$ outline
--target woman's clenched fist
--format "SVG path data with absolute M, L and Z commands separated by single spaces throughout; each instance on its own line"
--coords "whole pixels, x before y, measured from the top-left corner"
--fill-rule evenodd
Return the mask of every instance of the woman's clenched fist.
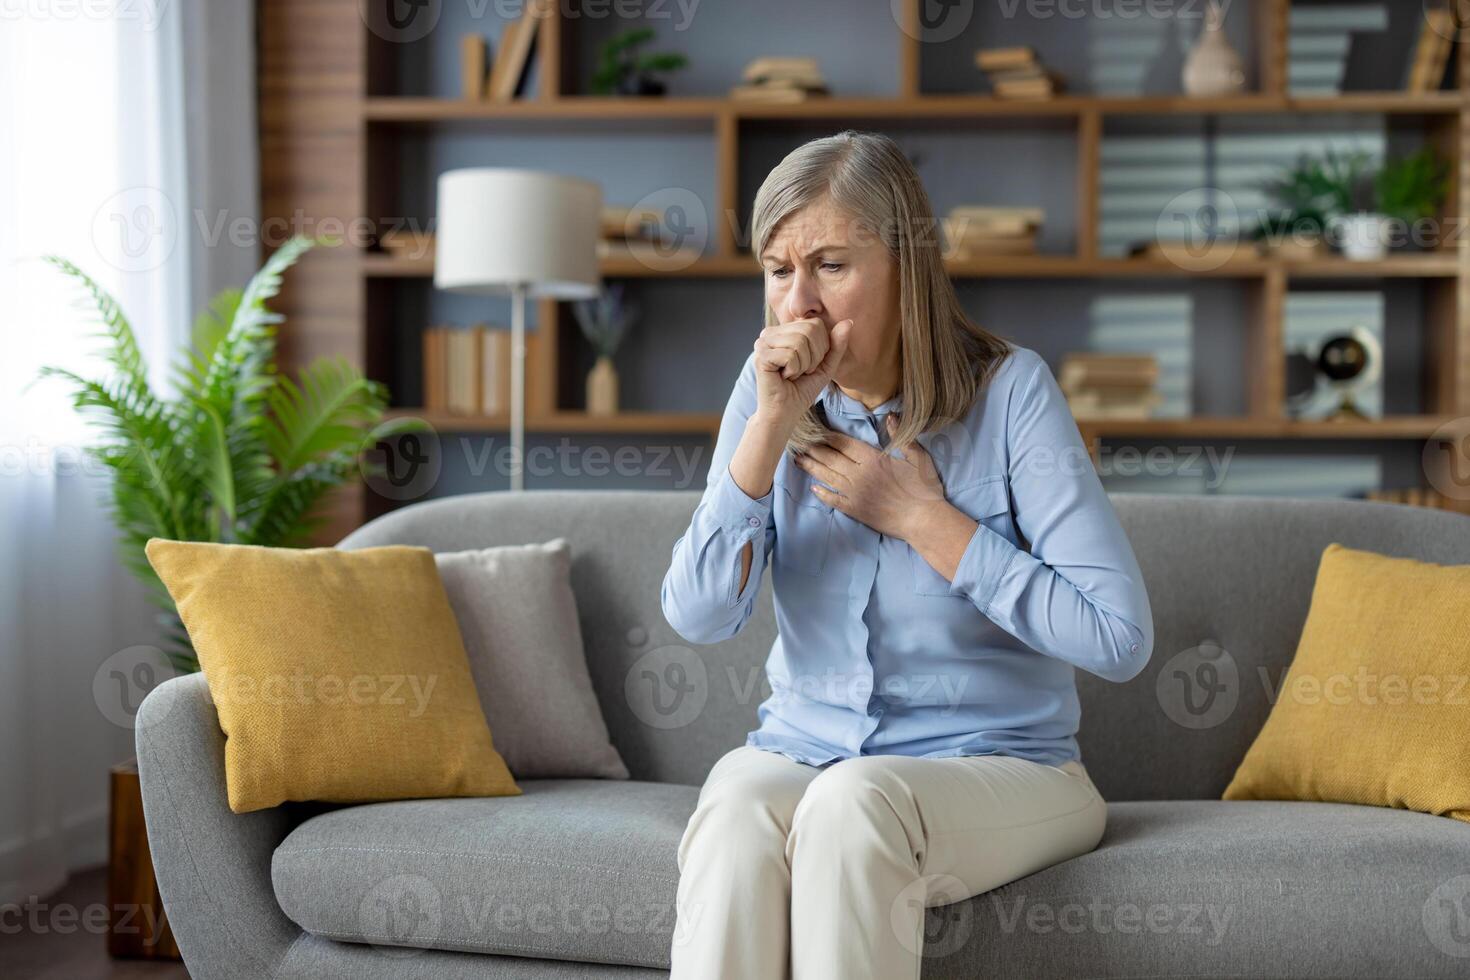
M 757 413 L 772 424 L 791 427 L 802 413 L 811 406 L 821 391 L 833 377 L 846 352 L 853 323 L 851 319 L 841 320 L 830 329 L 818 318 L 807 318 L 764 327 L 754 344 L 757 385 Z

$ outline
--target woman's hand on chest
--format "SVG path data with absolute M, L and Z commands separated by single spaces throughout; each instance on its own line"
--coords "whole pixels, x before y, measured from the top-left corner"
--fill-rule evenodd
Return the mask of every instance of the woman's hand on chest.
M 930 454 L 917 442 L 903 448 L 901 456 L 895 456 L 855 438 L 828 428 L 825 443 L 814 446 L 805 454 L 796 455 L 795 464 L 815 478 L 838 492 L 813 484 L 811 490 L 820 500 L 881 533 L 905 541 L 933 507 L 945 504 L 945 490 Z M 892 412 L 885 417 L 890 437 L 896 429 L 896 416 Z

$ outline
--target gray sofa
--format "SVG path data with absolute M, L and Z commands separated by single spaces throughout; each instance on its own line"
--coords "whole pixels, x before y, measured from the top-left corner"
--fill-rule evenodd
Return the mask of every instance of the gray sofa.
M 573 580 L 593 680 L 609 727 L 633 781 L 526 780 L 521 797 L 390 802 L 359 806 L 299 804 L 236 816 L 226 807 L 222 732 L 200 676 L 173 679 L 152 692 L 138 714 L 137 746 L 149 837 L 162 896 L 185 962 L 196 978 L 510 978 L 666 976 L 677 874 L 675 848 L 709 766 L 754 726 L 764 660 L 774 632 L 769 576 L 753 619 L 736 639 L 692 649 L 661 618 L 658 590 L 674 544 L 699 498 L 699 492 L 557 491 L 476 494 L 409 506 L 367 525 L 341 543 L 346 548 L 404 542 L 441 551 L 569 538 L 574 552 Z M 1156 650 L 1144 674 L 1124 685 L 1080 673 L 1082 758 L 1110 806 L 1106 834 L 1097 850 L 971 899 L 931 910 L 924 977 L 1464 977 L 1470 974 L 1469 900 L 1470 824 L 1422 813 L 1333 803 L 1218 800 L 1265 716 L 1304 623 L 1319 555 L 1328 542 L 1444 563 L 1470 563 L 1470 519 L 1442 512 L 1361 501 L 1113 495 L 1146 577 L 1156 620 Z

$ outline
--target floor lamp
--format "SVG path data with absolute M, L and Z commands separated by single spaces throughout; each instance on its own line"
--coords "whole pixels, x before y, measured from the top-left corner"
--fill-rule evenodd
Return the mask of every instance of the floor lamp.
M 585 180 L 516 168 L 469 168 L 446 171 L 438 177 L 434 286 L 445 291 L 478 295 L 508 295 L 512 296 L 511 491 L 524 490 L 524 423 L 525 305 L 528 298 L 582 299 L 595 297 L 602 289 L 597 257 L 602 198 L 599 185 Z M 553 329 L 555 324 L 541 324 L 541 329 Z

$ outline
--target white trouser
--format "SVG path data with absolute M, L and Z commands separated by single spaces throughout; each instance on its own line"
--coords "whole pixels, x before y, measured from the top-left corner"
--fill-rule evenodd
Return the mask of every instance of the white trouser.
M 958 902 L 1096 848 L 1103 836 L 1107 806 L 1078 760 L 1051 766 L 1002 755 L 938 758 L 880 755 L 846 759 L 821 770 L 763 749 L 742 746 L 727 753 L 711 768 L 678 848 L 677 922 L 672 949 L 672 980 L 878 978 L 896 980 L 919 977 L 925 947 L 924 908 Z

